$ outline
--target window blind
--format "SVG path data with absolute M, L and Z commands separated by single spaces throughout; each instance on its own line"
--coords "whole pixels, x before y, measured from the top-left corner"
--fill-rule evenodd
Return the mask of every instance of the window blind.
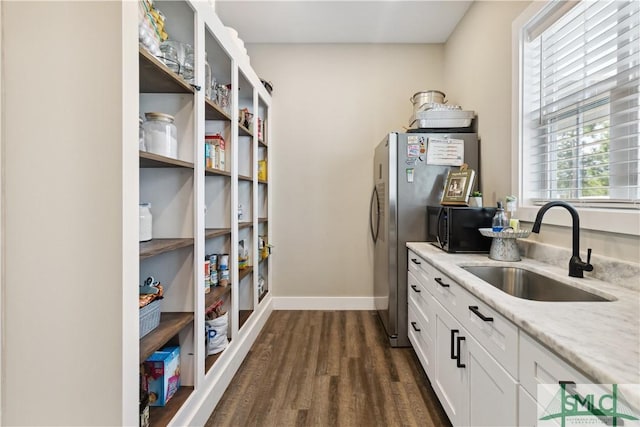
M 550 19 L 536 18 L 536 28 L 529 28 L 529 37 L 524 46 L 524 90 L 523 94 L 524 112 L 523 122 L 528 128 L 524 142 L 525 195 L 535 203 L 561 199 L 584 205 L 640 208 L 639 161 L 640 155 L 640 2 L 631 0 L 573 2 L 569 7 L 558 7 L 562 2 L 554 2 L 547 10 Z M 564 10 L 559 17 L 557 10 Z

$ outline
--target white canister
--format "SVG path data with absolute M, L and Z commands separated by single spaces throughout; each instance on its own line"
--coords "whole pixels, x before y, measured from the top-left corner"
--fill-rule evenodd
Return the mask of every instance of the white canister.
M 152 215 L 150 209 L 152 204 L 148 203 L 140 203 L 139 206 L 139 242 L 151 241 L 152 237 Z
M 145 114 L 146 121 L 144 123 L 144 138 L 147 151 L 156 154 L 177 159 L 178 155 L 177 132 L 174 122 L 174 117 L 168 114 L 155 112 L 149 112 Z

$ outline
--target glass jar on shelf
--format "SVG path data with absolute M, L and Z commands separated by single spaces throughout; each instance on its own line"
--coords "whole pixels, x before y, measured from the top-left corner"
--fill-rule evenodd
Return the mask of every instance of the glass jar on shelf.
M 148 203 L 139 203 L 139 242 L 144 242 L 152 240 L 152 215 L 150 209 L 152 204 Z
M 181 66 L 180 59 L 182 46 L 179 42 L 171 40 L 166 40 L 160 45 L 160 49 L 162 53 L 162 60 L 165 64 L 170 69 L 177 74 L 179 73 Z
M 212 75 L 211 68 L 208 61 L 207 54 L 205 51 L 205 59 L 204 63 L 205 69 L 205 80 L 204 84 L 205 92 L 205 97 L 210 100 L 212 97 Z
M 139 117 L 139 151 L 146 151 L 146 148 L 144 136 L 144 130 L 143 121 L 142 117 Z
M 185 81 L 192 84 L 194 83 L 194 70 L 195 64 L 193 47 L 189 44 L 185 43 L 183 44 L 184 54 L 184 60 L 182 64 L 181 73 Z
M 149 152 L 176 159 L 178 158 L 177 130 L 174 121 L 174 117 L 168 114 L 157 112 L 149 112 L 145 114 L 146 120 L 144 123 L 144 139 L 146 150 Z

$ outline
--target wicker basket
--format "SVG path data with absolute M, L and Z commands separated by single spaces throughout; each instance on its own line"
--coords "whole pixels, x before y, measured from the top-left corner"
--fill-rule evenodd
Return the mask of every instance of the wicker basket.
M 161 300 L 155 300 L 150 303 L 139 310 L 139 337 L 142 338 L 157 327 L 160 321 L 161 307 Z

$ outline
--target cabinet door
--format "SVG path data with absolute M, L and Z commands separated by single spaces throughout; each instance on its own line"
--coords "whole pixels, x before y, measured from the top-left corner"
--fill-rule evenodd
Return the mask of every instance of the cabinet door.
M 467 373 L 467 393 L 469 397 L 468 408 L 468 421 L 464 425 L 481 426 L 514 426 L 517 422 L 517 398 L 518 388 L 517 383 L 501 365 L 472 337 L 467 335 L 462 348 L 462 362 Z
M 435 302 L 436 313 L 435 322 L 435 367 L 432 379 L 432 385 L 444 409 L 453 425 L 466 425 L 466 382 L 467 378 L 465 369 L 458 367 L 456 358 L 457 352 L 457 338 L 466 334 L 459 324 L 439 303 Z

